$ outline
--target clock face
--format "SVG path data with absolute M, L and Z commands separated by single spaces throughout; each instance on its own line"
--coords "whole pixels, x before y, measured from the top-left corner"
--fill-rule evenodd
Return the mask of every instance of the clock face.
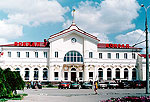
M 72 38 L 71 40 L 73 44 L 74 43 L 77 41 L 76 38 Z

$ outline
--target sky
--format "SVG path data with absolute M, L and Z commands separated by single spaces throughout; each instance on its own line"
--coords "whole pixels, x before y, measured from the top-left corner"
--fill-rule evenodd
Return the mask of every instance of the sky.
M 69 27 L 71 24 L 73 18 L 72 15 L 72 10 L 75 9 L 75 22 L 78 27 L 83 30 L 98 37 L 101 43 L 105 42 L 106 43 L 120 43 L 133 45 L 144 40 L 145 40 L 145 9 L 139 5 L 144 4 L 146 7 L 150 5 L 150 0 L 87 0 L 31 0 L 0 0 L 0 45 L 15 42 L 15 41 L 20 42 L 30 41 L 41 42 L 45 39 L 49 39 L 49 36 L 59 32 Z M 137 47 L 143 48 L 142 53 L 145 53 L 145 42 L 136 46 Z M 150 28 L 150 10 L 149 8 L 147 13 L 148 19 L 148 28 Z M 150 40 L 150 33 L 149 38 Z

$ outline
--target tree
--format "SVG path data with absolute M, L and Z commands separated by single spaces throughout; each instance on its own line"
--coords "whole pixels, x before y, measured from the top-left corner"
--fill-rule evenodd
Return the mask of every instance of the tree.
M 9 69 L 2 70 L 0 67 L 0 77 L 1 75 L 0 80 L 0 97 L 13 97 L 13 92 L 17 93 L 16 92 L 16 90 L 20 90 L 24 89 L 25 84 L 20 75 L 18 72 L 14 72 Z

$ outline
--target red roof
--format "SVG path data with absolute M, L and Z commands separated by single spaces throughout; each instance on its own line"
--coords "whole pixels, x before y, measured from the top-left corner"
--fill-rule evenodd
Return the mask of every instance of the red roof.
M 100 41 L 99 39 L 91 34 L 88 33 L 80 29 L 74 24 L 72 24 L 69 28 L 59 32 L 60 33 L 58 33 L 51 35 L 49 39 L 52 39 L 59 36 L 63 35 L 72 31 L 76 31 L 91 38 L 95 40 Z M 71 28 L 71 27 L 76 27 L 72 29 Z
M 140 57 L 142 57 L 146 58 L 146 54 L 139 54 Z M 150 59 L 150 55 L 149 53 L 149 57 Z

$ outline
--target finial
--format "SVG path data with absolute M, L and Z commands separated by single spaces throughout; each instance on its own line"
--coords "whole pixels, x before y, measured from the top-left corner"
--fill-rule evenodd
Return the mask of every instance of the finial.
M 75 9 L 73 9 L 73 19 L 72 24 L 75 25 L 75 20 L 74 15 Z

